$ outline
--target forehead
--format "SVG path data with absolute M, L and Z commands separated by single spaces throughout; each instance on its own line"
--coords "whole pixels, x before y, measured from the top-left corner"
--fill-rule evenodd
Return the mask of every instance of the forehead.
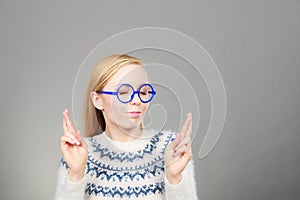
M 130 65 L 126 65 L 119 69 L 116 73 L 107 84 L 106 87 L 107 88 L 114 88 L 119 85 L 125 83 L 130 84 L 135 87 L 143 83 L 147 83 L 148 81 L 148 76 L 146 70 L 141 65 L 133 64 L 128 64 Z

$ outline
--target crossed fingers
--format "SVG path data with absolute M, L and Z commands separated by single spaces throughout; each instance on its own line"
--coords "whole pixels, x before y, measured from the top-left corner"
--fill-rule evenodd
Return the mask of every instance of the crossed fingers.
M 80 145 L 82 141 L 81 137 L 80 136 L 79 131 L 76 131 L 70 117 L 69 111 L 66 108 L 63 113 L 63 126 L 64 134 L 61 138 L 62 142 L 67 143 L 69 143 L 73 145 Z
M 192 125 L 192 114 L 190 113 L 188 113 L 186 117 L 186 119 L 181 129 L 174 142 L 174 155 L 175 157 L 187 151 L 190 151 L 191 153 L 191 143 Z

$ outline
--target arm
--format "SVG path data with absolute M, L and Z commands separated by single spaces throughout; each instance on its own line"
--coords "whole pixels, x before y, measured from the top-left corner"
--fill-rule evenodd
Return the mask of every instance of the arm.
M 74 127 L 69 114 L 68 109 L 63 112 L 64 117 L 63 120 L 63 126 L 64 134 L 61 138 L 61 151 L 63 155 L 63 159 L 61 161 L 60 167 L 58 171 L 57 178 L 57 183 L 55 195 L 55 200 L 68 200 L 66 199 L 79 200 L 84 199 L 84 191 L 86 183 L 86 177 L 85 172 L 88 154 L 87 146 L 77 130 L 76 131 Z
M 178 135 L 174 134 L 173 139 L 175 135 L 177 137 L 170 143 L 169 143 L 164 153 L 165 168 L 166 198 L 167 200 L 180 199 L 189 199 L 193 200 L 197 199 L 196 191 L 196 187 L 194 175 L 194 167 L 192 157 L 191 138 L 190 138 L 192 131 L 192 117 L 191 113 L 189 113 Z
M 165 175 L 165 180 L 166 198 L 168 200 L 180 200 L 184 199 L 189 200 L 196 200 L 198 199 L 197 194 L 195 177 L 194 172 L 194 164 L 193 160 L 190 160 L 186 167 L 183 171 L 182 174 L 182 178 L 180 182 L 176 184 L 174 184 L 170 183 L 167 177 Z
M 84 199 L 84 195 L 86 183 L 86 176 L 84 176 L 81 180 L 77 181 L 72 181 L 68 176 L 68 170 L 66 166 L 66 163 L 62 160 L 61 164 L 58 170 L 57 177 L 57 181 L 55 193 L 55 200 L 82 200 Z

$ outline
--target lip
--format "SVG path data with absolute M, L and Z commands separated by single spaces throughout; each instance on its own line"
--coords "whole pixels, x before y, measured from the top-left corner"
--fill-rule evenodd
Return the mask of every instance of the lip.
M 141 116 L 141 112 L 139 111 L 129 111 L 131 112 L 126 112 L 128 113 L 130 117 L 140 117 Z

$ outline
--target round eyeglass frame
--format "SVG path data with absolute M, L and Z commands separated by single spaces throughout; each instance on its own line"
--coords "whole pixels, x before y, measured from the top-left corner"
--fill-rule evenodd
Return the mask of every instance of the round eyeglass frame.
M 138 94 L 138 96 L 141 101 L 141 102 L 146 103 L 150 102 L 154 97 L 156 94 L 156 92 L 151 84 L 145 83 L 146 84 L 142 84 L 137 91 L 135 91 L 132 85 L 128 84 L 123 84 L 119 86 L 116 92 L 111 91 L 107 91 L 99 90 L 96 92 L 99 94 L 108 94 L 117 96 L 118 100 L 122 103 L 128 103 L 132 101 L 134 97 L 135 94 Z M 129 100 L 127 101 L 122 101 L 119 96 L 119 94 L 118 96 L 119 90 L 124 86 L 129 86 L 132 90 L 133 92 Z M 140 89 L 145 86 L 149 86 L 150 87 L 152 91 L 152 95 L 149 100 L 146 101 L 142 100 L 141 96 L 140 95 Z

